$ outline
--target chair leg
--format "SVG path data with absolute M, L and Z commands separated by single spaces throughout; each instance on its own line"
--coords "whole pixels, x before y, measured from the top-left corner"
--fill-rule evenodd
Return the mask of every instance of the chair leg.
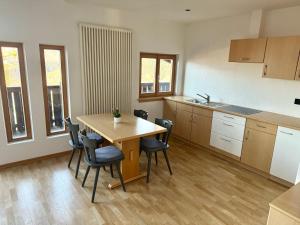
M 172 174 L 172 172 L 169 161 L 166 150 L 163 150 L 164 156 L 167 163 L 168 168 L 170 173 L 171 176 Z
M 82 183 L 82 187 L 84 187 L 86 180 L 90 170 L 90 166 L 88 166 L 86 170 L 86 172 Z
M 92 194 L 92 198 L 91 202 L 94 203 L 95 194 L 97 186 L 98 180 L 100 169 L 100 167 L 97 167 L 96 172 L 94 183 L 93 192 Z
M 158 165 L 157 152 L 155 152 L 155 157 L 156 165 Z
M 149 183 L 150 172 L 151 168 L 151 162 L 152 154 L 153 153 L 149 152 L 147 154 L 148 159 L 147 172 L 147 183 Z
M 79 156 L 76 169 L 75 177 L 77 180 L 80 165 L 82 154 L 82 149 L 80 149 L 79 154 Z
M 72 152 L 70 159 L 69 158 L 68 168 L 70 168 L 70 165 L 72 161 L 75 151 L 75 149 L 73 149 Z
M 111 177 L 114 178 L 113 168 L 113 164 L 110 164 L 110 167 Z
M 122 174 L 120 170 L 120 162 L 116 163 L 117 170 L 119 175 L 120 181 L 124 192 L 126 192 L 126 189 L 124 183 Z

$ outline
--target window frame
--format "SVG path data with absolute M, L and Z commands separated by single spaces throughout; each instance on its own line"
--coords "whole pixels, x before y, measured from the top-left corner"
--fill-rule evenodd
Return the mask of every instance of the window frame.
M 139 84 L 139 99 L 145 99 L 143 100 L 151 99 L 155 100 L 156 99 L 162 99 L 163 97 L 170 96 L 174 95 L 175 91 L 176 79 L 177 57 L 177 55 L 170 54 L 150 53 L 141 52 L 140 55 Z M 141 90 L 142 82 L 141 84 L 142 76 L 142 59 L 145 58 L 149 58 L 156 59 L 156 63 L 155 82 L 155 92 L 153 93 L 142 93 Z M 173 62 L 172 76 L 171 87 L 171 91 L 167 92 L 159 92 L 159 80 L 160 60 L 163 59 L 172 59 L 174 63 Z
M 65 47 L 63 46 L 57 45 L 41 44 L 39 45 L 40 55 L 41 70 L 43 93 L 44 105 L 46 124 L 46 128 L 47 136 L 53 136 L 62 134 L 67 133 L 67 130 L 66 125 L 64 130 L 56 132 L 51 132 L 50 119 L 48 103 L 48 93 L 47 89 L 46 70 L 45 57 L 44 50 L 59 50 L 60 52 L 61 64 L 62 86 L 62 98 L 63 104 L 64 118 L 63 119 L 69 116 L 68 90 L 67 83 L 67 79 L 66 60 Z
M 13 42 L 0 42 L 0 83 L 2 100 L 4 117 L 5 121 L 6 134 L 8 143 L 19 142 L 19 141 L 28 140 L 32 139 L 32 132 L 30 112 L 28 93 L 27 79 L 26 75 L 25 56 L 24 52 L 23 43 Z M 12 126 L 10 118 L 9 106 L 5 76 L 5 74 L 3 62 L 2 47 L 6 47 L 17 48 L 18 52 L 19 63 L 20 69 L 20 76 L 22 95 L 23 110 L 24 116 L 24 120 L 26 128 L 26 137 L 14 138 L 13 139 Z

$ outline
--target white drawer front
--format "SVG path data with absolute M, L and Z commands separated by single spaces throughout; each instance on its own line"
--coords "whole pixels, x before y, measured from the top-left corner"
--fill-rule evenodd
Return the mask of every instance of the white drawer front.
M 218 134 L 214 132 L 212 132 L 210 141 L 210 145 L 224 151 L 239 157 L 241 156 L 242 145 L 242 141 L 240 141 Z
M 297 176 L 299 180 L 299 174 L 297 175 L 299 170 L 300 160 L 300 131 L 282 127 L 278 127 L 276 139 L 273 156 L 270 173 L 275 176 L 295 184 Z
M 227 137 L 241 141 L 243 141 L 244 133 L 245 126 L 228 121 L 220 119 L 214 117 L 212 123 L 212 131 L 216 133 L 218 133 Z
M 213 117 L 216 118 L 230 122 L 231 122 L 242 125 L 243 126 L 245 126 L 246 120 L 246 118 L 233 115 L 220 112 L 214 111 L 213 113 Z

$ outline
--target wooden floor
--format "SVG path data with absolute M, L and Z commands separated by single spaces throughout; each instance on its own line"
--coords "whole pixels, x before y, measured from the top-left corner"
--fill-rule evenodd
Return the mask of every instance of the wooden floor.
M 94 170 L 90 175 L 85 188 L 80 188 L 85 169 L 84 162 L 81 168 L 78 180 L 74 178 L 75 159 L 71 169 L 66 168 L 68 157 L 63 157 L 45 160 L 26 165 L 0 171 L 0 224 L 6 225 L 23 224 L 46 225 L 51 224 L 131 224 L 172 224 L 235 225 L 245 224 L 250 225 L 265 225 L 268 213 L 268 203 L 277 196 L 286 191 L 284 187 L 213 156 L 203 151 L 191 148 L 177 141 L 171 141 L 170 159 L 174 174 L 170 176 L 162 155 L 159 154 L 159 166 L 153 165 L 150 183 L 146 184 L 145 179 L 128 184 L 126 194 L 121 189 L 109 190 L 104 186 L 111 180 L 109 172 L 102 171 L 97 190 L 95 204 L 90 203 L 94 174 Z M 141 161 L 142 168 L 145 169 L 146 160 L 143 153 Z

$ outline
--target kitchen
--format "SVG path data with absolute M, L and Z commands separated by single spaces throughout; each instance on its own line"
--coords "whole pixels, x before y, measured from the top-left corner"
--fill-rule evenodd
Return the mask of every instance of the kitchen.
M 145 0 L 108 1 L 104 0 L 24 0 L 3 0 L 0 4 L 0 81 L 1 88 L 0 109 L 0 224 L 129 224 L 282 225 L 300 225 L 300 141 L 300 100 L 299 90 L 300 68 L 300 3 L 295 0 L 240 1 L 236 0 L 213 1 Z

